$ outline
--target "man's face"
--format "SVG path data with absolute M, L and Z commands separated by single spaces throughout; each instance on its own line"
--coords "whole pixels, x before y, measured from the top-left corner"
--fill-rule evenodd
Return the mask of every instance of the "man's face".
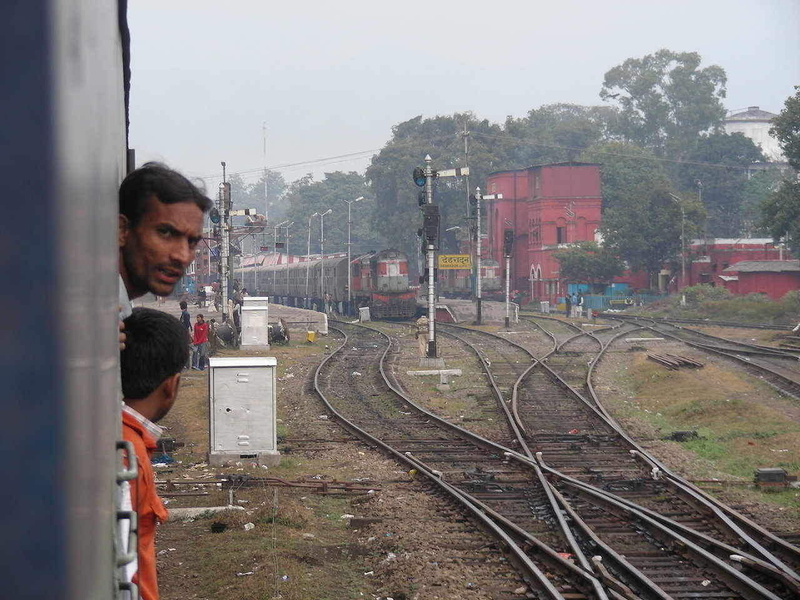
M 202 236 L 203 212 L 194 202 L 163 204 L 154 195 L 146 200 L 144 215 L 133 228 L 124 214 L 119 216 L 120 272 L 130 298 L 135 298 L 150 292 L 158 296 L 168 296 L 194 258 L 195 249 Z

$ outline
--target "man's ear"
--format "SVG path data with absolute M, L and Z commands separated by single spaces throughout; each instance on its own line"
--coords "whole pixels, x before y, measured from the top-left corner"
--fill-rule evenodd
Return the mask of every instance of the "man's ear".
M 124 247 L 127 241 L 128 236 L 130 232 L 130 222 L 128 218 L 122 214 L 118 214 L 118 243 L 119 247 Z
M 164 397 L 169 399 L 170 407 L 174 402 L 178 393 L 181 377 L 181 373 L 179 372 L 169 377 L 162 383 Z

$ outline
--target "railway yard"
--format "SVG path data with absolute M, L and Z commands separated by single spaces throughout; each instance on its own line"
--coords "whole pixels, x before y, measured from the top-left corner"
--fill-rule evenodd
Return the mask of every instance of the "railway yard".
M 510 331 L 491 323 L 478 328 L 438 324 L 438 345 L 445 372 L 420 364 L 415 326 L 410 323 L 330 323 L 330 334 L 310 344 L 294 331 L 291 343 L 263 352 L 278 359 L 279 466 L 267 468 L 241 461 L 218 469 L 205 464 L 208 441 L 207 372 L 187 371 L 178 403 L 164 422 L 178 446 L 155 473 L 169 508 L 232 505 L 237 509 L 167 521 L 158 533 L 159 575 L 163 598 L 323 598 L 428 599 L 734 598 L 777 599 L 800 597 L 800 491 L 780 481 L 768 488 L 752 486 L 755 469 L 781 467 L 794 476 L 800 466 L 800 364 L 797 353 L 776 347 L 776 331 L 716 327 L 714 338 L 694 327 L 624 318 L 587 323 L 524 313 Z M 764 479 L 780 478 L 781 471 L 767 471 Z M 245 351 L 223 350 L 222 355 L 242 355 Z

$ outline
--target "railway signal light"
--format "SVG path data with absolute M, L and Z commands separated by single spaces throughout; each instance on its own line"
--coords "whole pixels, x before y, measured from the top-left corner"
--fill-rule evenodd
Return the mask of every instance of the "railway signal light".
M 425 186 L 426 181 L 425 170 L 421 167 L 415 167 L 412 174 L 414 183 L 418 186 L 421 187 Z
M 209 217 L 212 223 L 216 225 L 220 223 L 221 219 L 221 216 L 216 206 L 209 211 Z
M 440 220 L 439 208 L 438 205 L 430 204 L 426 204 L 423 208 L 423 232 L 425 237 L 429 244 L 433 244 L 438 235 Z
M 510 256 L 512 249 L 514 241 L 514 234 L 513 230 L 507 229 L 504 232 L 504 256 Z

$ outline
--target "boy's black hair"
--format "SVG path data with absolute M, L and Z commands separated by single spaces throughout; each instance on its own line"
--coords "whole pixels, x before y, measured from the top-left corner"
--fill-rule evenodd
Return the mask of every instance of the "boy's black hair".
M 182 202 L 192 202 L 205 213 L 213 206 L 213 202 L 193 183 L 179 173 L 157 162 L 149 162 L 128 174 L 121 184 L 119 190 L 119 213 L 126 216 L 131 227 L 136 227 L 145 212 L 146 200 L 153 195 L 161 202 L 165 204 L 170 204 Z
M 186 301 L 181 301 L 179 302 L 179 306 L 182 310 L 186 310 L 188 305 Z
M 137 400 L 147 397 L 167 378 L 181 371 L 187 363 L 189 352 L 185 328 L 178 319 L 164 312 L 153 309 L 138 307 L 133 309 L 132 314 L 124 320 L 126 337 L 125 349 L 120 353 L 121 375 L 123 395 L 126 399 Z

